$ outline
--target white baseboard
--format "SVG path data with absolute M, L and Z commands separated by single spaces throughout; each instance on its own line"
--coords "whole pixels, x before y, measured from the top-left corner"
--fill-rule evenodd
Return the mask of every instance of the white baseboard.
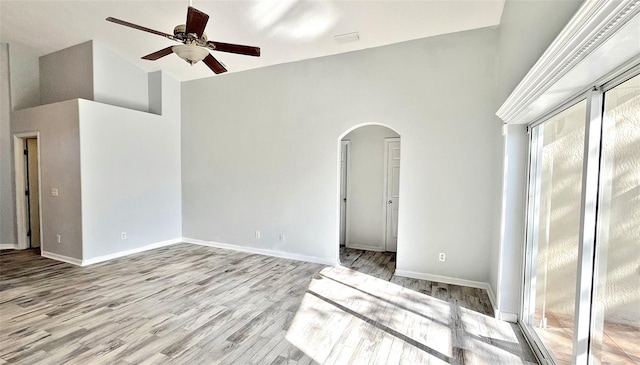
M 212 247 L 232 250 L 249 253 L 259 254 L 263 255 L 308 262 L 332 266 L 337 264 L 337 260 L 332 260 L 318 257 L 302 255 L 280 251 L 270 250 L 224 243 L 214 242 L 182 237 L 182 242 L 206 246 Z
M 498 309 L 497 302 L 497 298 L 494 293 L 492 289 L 490 284 L 487 283 L 487 287 L 486 290 L 491 304 L 494 311 L 494 317 L 499 319 L 500 313 Z
M 488 283 L 438 275 L 404 270 L 396 270 L 395 275 L 430 281 L 477 288 L 486 290 L 488 296 L 491 304 L 494 310 L 494 317 L 497 319 L 513 323 L 517 323 L 518 319 L 518 314 L 516 313 L 502 312 L 497 310 L 496 297 L 491 287 Z
M 489 284 L 488 283 L 486 288 L 489 299 L 494 310 L 494 317 L 497 319 L 513 323 L 517 323 L 518 319 L 518 314 L 516 313 L 505 312 L 498 309 L 497 302 L 497 298 Z
M 42 251 L 41 252 L 41 256 L 51 259 L 71 264 L 79 266 L 82 266 L 82 260 L 62 255 L 50 252 Z
M 489 284 L 485 282 L 475 281 L 439 275 L 396 269 L 394 274 L 400 276 L 423 280 L 470 287 L 482 289 L 486 290 L 491 304 L 495 312 L 496 304 L 495 296 Z
M 169 240 L 158 242 L 150 244 L 140 247 L 124 251 L 120 251 L 112 254 L 105 255 L 82 260 L 81 263 L 82 266 L 86 266 L 102 262 L 107 261 L 142 252 L 163 247 L 183 242 L 181 238 L 177 238 Z
M 497 319 L 513 323 L 517 323 L 518 319 L 518 314 L 516 313 L 503 312 L 498 310 L 496 297 L 491 287 L 488 283 L 438 275 L 397 269 L 395 275 L 418 279 L 430 281 L 477 288 L 486 290 L 488 296 L 491 304 L 494 310 L 494 317 Z
M 505 321 L 513 323 L 517 323 L 518 321 L 518 314 L 516 313 L 503 312 L 497 311 L 497 313 L 496 318 Z
M 346 246 L 348 248 L 354 249 L 371 251 L 380 252 L 385 252 L 384 248 L 380 247 L 374 247 L 366 245 L 355 243 L 347 243 Z
M 403 270 L 396 269 L 395 275 L 417 279 L 445 283 L 450 284 L 470 287 L 483 289 L 488 290 L 489 288 L 489 284 L 485 282 L 481 282 L 457 278 L 426 273 Z
M 0 248 L 1 250 L 14 249 L 18 249 L 18 244 L 6 243 L 2 244 L 0 244 Z

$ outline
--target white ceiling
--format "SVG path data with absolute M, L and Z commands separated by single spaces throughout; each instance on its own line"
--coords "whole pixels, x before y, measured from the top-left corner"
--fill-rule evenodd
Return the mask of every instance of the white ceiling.
M 382 1 L 284 1 L 280 0 L 230 1 L 193 0 L 194 7 L 210 15 L 206 30 L 209 40 L 257 46 L 261 47 L 261 58 L 213 52 L 214 56 L 226 65 L 229 72 L 233 72 L 374 47 L 442 34 L 496 25 L 500 22 L 504 0 Z M 139 60 L 142 56 L 177 43 L 158 36 L 107 22 L 105 18 L 111 16 L 163 32 L 172 34 L 174 26 L 185 22 L 188 0 L 174 1 L 90 1 L 21 1 L 0 0 L 0 41 L 29 49 L 34 56 L 41 56 L 89 40 L 94 40 L 133 61 L 147 71 L 162 69 L 181 81 L 213 76 L 212 72 L 202 63 L 190 66 L 173 54 L 156 61 Z M 333 36 L 359 31 L 361 40 L 339 45 Z

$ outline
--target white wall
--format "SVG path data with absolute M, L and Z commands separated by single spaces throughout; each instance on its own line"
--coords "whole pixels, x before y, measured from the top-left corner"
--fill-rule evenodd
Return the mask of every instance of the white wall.
M 41 187 L 41 202 L 42 250 L 48 252 L 76 259 L 82 259 L 81 187 L 80 180 L 80 154 L 78 108 L 78 100 L 71 100 L 17 111 L 12 114 L 12 133 L 39 132 L 40 153 Z M 59 189 L 59 196 L 53 197 L 50 193 L 54 187 Z M 61 235 L 61 243 L 57 243 L 56 235 Z
M 496 309 L 506 314 L 512 320 L 519 311 L 522 276 L 522 257 L 524 245 L 525 196 L 528 138 L 523 127 L 508 126 L 503 144 L 503 201 L 501 233 L 491 251 L 491 268 L 489 284 L 497 297 Z M 497 79 L 496 110 L 501 105 L 578 9 L 583 1 L 546 1 L 506 0 L 499 28 L 498 69 Z
M 384 212 L 385 205 L 384 200 L 384 180 L 385 176 L 384 165 L 385 148 L 384 139 L 391 137 L 399 137 L 399 135 L 390 129 L 382 126 L 365 126 L 356 129 L 347 134 L 343 140 L 350 140 L 350 173 L 348 177 L 350 189 L 348 199 L 348 233 L 347 242 L 349 247 L 381 251 L 385 249 L 385 232 L 384 227 L 386 223 Z
M 489 28 L 412 41 L 383 47 L 182 83 L 183 237 L 282 251 L 336 260 L 338 240 L 338 179 L 339 141 L 348 129 L 361 123 L 378 123 L 387 125 L 402 135 L 402 167 L 399 193 L 403 198 L 399 217 L 398 268 L 412 273 L 429 273 L 488 282 L 492 240 L 497 234 L 500 193 L 500 143 L 501 123 L 494 117 L 497 40 L 497 29 Z M 438 252 L 447 252 L 447 263 L 438 263 Z M 262 230 L 262 238 L 254 239 L 254 230 Z M 278 233 L 286 233 L 286 241 L 278 241 Z
M 80 140 L 82 160 L 82 207 L 84 260 L 92 259 L 181 237 L 180 89 L 180 83 L 163 74 L 161 81 L 163 103 L 161 116 L 84 100 L 80 100 Z M 121 232 L 127 232 L 127 240 L 121 240 Z
M 527 170 L 529 136 L 525 125 L 509 125 L 505 127 L 504 145 L 503 186 L 501 236 L 497 242 L 495 266 L 492 265 L 492 278 L 491 282 L 492 288 L 497 295 L 497 308 L 493 308 L 505 314 L 505 318 L 515 319 L 519 309 L 521 295 L 523 251 L 524 247 Z M 503 271 L 500 275 L 499 270 Z
M 40 104 L 42 105 L 80 98 L 91 100 L 94 98 L 93 83 L 92 41 L 89 41 L 40 57 L 40 64 L 39 68 L 40 74 Z
M 93 99 L 88 99 L 98 102 L 146 112 L 149 110 L 148 74 L 134 64 L 96 42 L 92 40 L 93 62 L 93 91 L 94 95 Z
M 9 53 L 8 44 L 4 43 L 0 43 L 0 245 L 12 245 L 17 243 L 15 223 L 15 196 L 13 178 L 13 160 L 10 124 L 11 102 L 10 98 L 9 67 Z

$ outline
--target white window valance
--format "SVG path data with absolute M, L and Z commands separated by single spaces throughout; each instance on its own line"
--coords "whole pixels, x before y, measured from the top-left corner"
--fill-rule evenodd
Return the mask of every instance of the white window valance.
M 597 84 L 600 79 L 614 71 L 640 63 L 640 0 L 587 0 L 519 84 L 495 114 L 508 124 L 525 124 L 534 121 L 576 95 Z

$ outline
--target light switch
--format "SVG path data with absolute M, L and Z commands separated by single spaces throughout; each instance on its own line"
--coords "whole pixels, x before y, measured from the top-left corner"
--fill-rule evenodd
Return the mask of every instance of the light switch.
M 59 194 L 58 188 L 51 188 L 51 196 L 57 197 Z

